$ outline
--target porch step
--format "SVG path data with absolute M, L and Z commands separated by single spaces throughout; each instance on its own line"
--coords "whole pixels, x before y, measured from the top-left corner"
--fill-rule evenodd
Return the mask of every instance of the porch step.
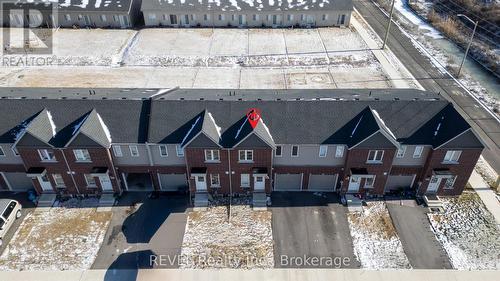
M 114 196 L 114 194 L 106 193 L 104 194 L 102 194 L 99 200 L 99 207 L 109 207 L 113 206 L 116 200 Z
M 362 200 L 355 196 L 349 194 L 345 195 L 345 196 L 348 209 L 349 212 L 359 212 L 363 211 L 362 206 Z
M 434 194 L 427 194 L 429 195 L 424 195 L 424 200 L 427 206 L 432 209 L 443 209 L 443 204 L 439 197 L 440 196 L 438 196 Z
M 195 193 L 194 204 L 194 210 L 199 211 L 205 210 L 208 206 L 208 201 L 209 203 L 208 197 L 208 193 Z
M 253 201 L 252 199 L 253 209 L 256 210 L 267 210 L 267 197 L 266 193 L 262 192 L 254 192 L 253 195 Z
M 37 207 L 40 208 L 48 207 L 52 207 L 56 199 L 56 194 L 42 194 L 39 198 L 37 203 Z

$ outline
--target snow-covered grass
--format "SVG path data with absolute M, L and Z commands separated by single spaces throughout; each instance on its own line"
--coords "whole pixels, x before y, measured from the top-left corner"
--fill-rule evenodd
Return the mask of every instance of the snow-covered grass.
M 442 198 L 444 205 L 444 213 L 432 213 L 428 214 L 433 230 L 437 238 L 443 246 L 449 257 L 454 269 L 470 270 L 489 269 L 500 270 L 500 229 L 493 217 L 487 210 L 476 193 L 472 191 L 465 191 L 459 198 Z
M 497 181 L 499 175 L 498 174 L 488 163 L 481 155 L 475 167 L 475 169 L 488 184 L 490 187 L 494 188 L 495 185 Z
M 351 235 L 353 239 L 354 252 L 362 267 L 366 269 L 400 269 L 411 268 L 409 261 L 405 254 L 401 243 L 384 202 L 368 202 L 366 207 L 363 207 L 363 212 L 353 212 L 348 214 L 348 218 Z
M 180 268 L 243 268 L 247 269 L 256 268 L 272 268 L 274 265 L 273 244 L 271 224 L 271 211 L 254 211 L 247 204 L 233 205 L 231 209 L 231 220 L 228 221 L 229 206 L 220 203 L 211 206 L 205 211 L 198 211 L 189 213 L 181 251 L 181 255 L 184 261 Z
M 97 200 L 93 199 L 82 200 L 71 199 L 45 211 L 34 211 L 25 218 L 10 242 L 0 257 L 0 270 L 85 270 L 90 268 L 97 254 L 106 232 L 112 212 L 96 212 Z

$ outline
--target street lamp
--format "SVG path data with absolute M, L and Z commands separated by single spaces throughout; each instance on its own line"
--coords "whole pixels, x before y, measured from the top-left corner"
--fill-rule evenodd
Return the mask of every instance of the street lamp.
M 476 30 L 479 20 L 478 21 L 474 21 L 467 16 L 463 14 L 457 14 L 457 17 L 463 17 L 467 19 L 469 21 L 473 23 L 474 23 L 474 28 L 468 44 L 464 55 L 459 68 L 457 75 L 457 77 L 460 77 L 461 70 L 462 68 L 469 51 L 473 38 L 475 34 Z
M 389 21 L 387 26 L 386 31 L 385 37 L 383 43 L 382 50 L 384 50 L 386 45 L 386 43 L 388 39 L 390 27 L 392 22 L 392 18 L 394 10 L 395 0 L 392 0 L 391 8 L 390 13 Z

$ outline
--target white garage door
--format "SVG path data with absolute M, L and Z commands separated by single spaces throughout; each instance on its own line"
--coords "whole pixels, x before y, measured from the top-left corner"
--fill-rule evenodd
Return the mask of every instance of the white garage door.
M 30 189 L 34 188 L 33 185 L 31 178 L 27 177 L 26 173 L 22 173 L 4 172 L 3 174 L 5 178 L 10 186 L 11 190 L 18 191 L 26 191 Z
M 413 179 L 415 175 L 390 175 L 388 178 L 385 189 L 386 191 L 393 190 L 401 188 L 405 188 L 410 187 L 413 181 Z
M 176 191 L 187 186 L 186 174 L 159 174 L 159 178 L 161 186 L 161 190 L 166 191 Z
M 335 189 L 335 182 L 336 184 L 337 175 L 316 175 L 310 174 L 309 179 L 309 181 L 308 190 L 313 191 L 334 191 Z
M 274 186 L 274 190 L 277 191 L 301 191 L 302 174 L 276 174 L 275 177 Z

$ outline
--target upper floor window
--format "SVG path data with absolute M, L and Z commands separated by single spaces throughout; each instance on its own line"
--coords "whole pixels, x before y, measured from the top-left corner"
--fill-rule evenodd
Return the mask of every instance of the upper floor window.
M 130 147 L 129 145 L 130 152 L 132 157 L 138 157 L 139 155 L 138 147 L 135 145 L 131 145 Z
M 113 148 L 114 155 L 117 157 L 122 157 L 123 155 L 122 151 L 121 146 L 117 145 L 114 145 Z
M 253 150 L 239 150 L 239 161 L 253 161 Z
M 65 184 L 61 174 L 53 174 L 54 184 L 55 182 L 56 187 L 65 187 Z
M 0 147 L 0 157 L 4 157 L 5 155 L 5 153 L 2 147 Z
M 176 145 L 176 153 L 178 157 L 183 157 L 184 155 L 184 149 L 180 146 L 182 145 Z
M 414 151 L 413 158 L 420 158 L 422 154 L 423 150 L 423 146 L 416 146 Z
M 168 155 L 168 150 L 166 145 L 160 145 L 159 148 L 160 156 L 163 157 L 167 157 Z
M 343 157 L 344 151 L 344 146 L 340 146 L 340 145 L 336 147 L 336 151 L 335 156 L 336 158 L 340 158 Z
M 211 180 L 211 187 L 220 187 L 220 178 L 219 174 L 211 174 L 210 178 Z
M 319 157 L 326 157 L 327 155 L 328 146 L 324 145 L 321 145 L 319 148 Z
M 220 151 L 218 150 L 205 150 L 205 161 L 220 161 Z
M 383 158 L 384 151 L 382 150 L 370 150 L 368 154 L 368 157 L 367 162 L 370 163 L 381 163 Z
M 75 156 L 76 161 L 91 161 L 91 158 L 89 153 L 87 149 L 74 149 L 73 152 Z
M 38 152 L 41 160 L 44 161 L 55 161 L 56 159 L 53 150 L 45 149 L 38 149 Z
M 291 157 L 298 157 L 299 155 L 299 147 L 296 145 L 292 145 L 291 150 Z
M 405 145 L 403 145 L 398 149 L 396 157 L 399 158 L 403 158 L 405 154 L 407 146 Z
M 276 146 L 275 153 L 275 157 L 282 157 L 282 146 Z
M 459 151 L 452 150 L 448 151 L 447 151 L 445 156 L 443 162 L 454 163 L 458 163 L 458 161 L 462 152 L 463 151 Z
M 96 187 L 97 185 L 94 177 L 90 174 L 84 174 L 85 179 L 88 187 Z

